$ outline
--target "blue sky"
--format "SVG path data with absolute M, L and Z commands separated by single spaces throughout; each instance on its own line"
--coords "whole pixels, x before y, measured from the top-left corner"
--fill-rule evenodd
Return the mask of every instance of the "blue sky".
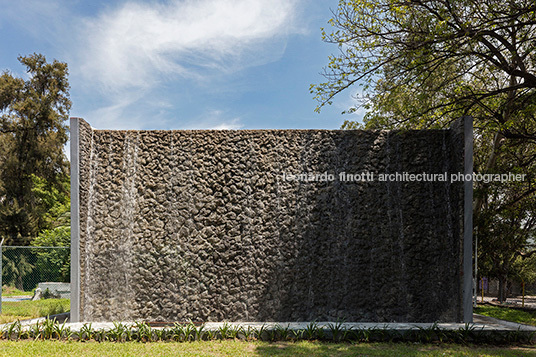
M 315 128 L 338 129 L 345 119 L 359 120 L 363 113 L 342 116 L 341 111 L 353 105 L 352 92 L 344 93 L 319 114 L 313 112 L 316 105 L 308 85 L 324 80 L 320 74 L 329 54 L 338 52 L 337 46 L 321 42 L 321 27 L 329 27 L 327 22 L 338 5 L 336 0 L 218 0 L 118 1 L 0 0 L 0 68 L 25 77 L 24 68 L 17 62 L 17 56 L 35 52 L 44 54 L 50 62 L 55 58 L 69 64 L 72 106 L 71 115 L 84 118 L 94 127 L 100 129 L 252 129 L 275 128 Z

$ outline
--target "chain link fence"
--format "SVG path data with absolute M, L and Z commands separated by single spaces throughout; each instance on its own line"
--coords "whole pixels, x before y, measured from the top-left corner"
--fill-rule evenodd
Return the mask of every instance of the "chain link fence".
M 48 282 L 59 282 L 70 283 L 70 247 L 48 247 L 26 246 L 2 246 L 1 264 L 2 278 L 1 282 L 3 290 L 13 288 L 26 292 L 31 291 L 37 287 L 39 283 Z

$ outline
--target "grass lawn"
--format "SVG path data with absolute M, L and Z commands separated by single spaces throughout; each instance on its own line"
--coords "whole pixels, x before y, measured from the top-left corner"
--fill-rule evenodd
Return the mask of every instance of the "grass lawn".
M 33 291 L 22 291 L 17 289 L 13 287 L 7 286 L 3 286 L 2 289 L 2 296 L 8 297 L 11 296 L 33 296 Z
M 504 320 L 511 321 L 519 323 L 527 324 L 536 326 L 536 311 L 526 311 L 505 307 L 501 307 L 482 305 L 474 309 L 474 312 L 480 314 Z
M 15 302 L 2 301 L 2 313 L 0 316 L 0 323 L 6 323 L 18 320 L 22 320 L 46 316 L 55 314 L 65 312 L 70 310 L 70 299 L 42 299 L 44 300 L 30 301 L 28 300 Z
M 0 356 L 111 356 L 249 356 L 506 356 L 536 356 L 536 350 L 532 348 L 520 347 L 465 346 L 444 344 L 440 345 L 380 343 L 360 344 L 311 342 L 307 341 L 270 343 L 257 341 L 251 342 L 230 340 L 218 341 L 200 341 L 185 343 L 162 342 L 156 343 L 139 343 L 135 342 L 121 343 L 106 342 L 102 343 L 90 342 L 86 343 L 73 341 L 66 342 L 56 341 L 0 341 Z

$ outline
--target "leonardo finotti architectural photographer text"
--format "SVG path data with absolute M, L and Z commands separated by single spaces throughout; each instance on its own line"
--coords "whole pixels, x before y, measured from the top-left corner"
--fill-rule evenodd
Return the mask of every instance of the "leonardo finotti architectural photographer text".
M 365 171 L 358 173 L 346 173 L 348 172 L 332 173 L 325 172 L 319 173 L 301 173 L 295 174 L 283 173 L 282 176 L 283 181 L 316 182 L 332 182 L 337 180 L 341 182 L 372 182 L 374 181 L 385 182 L 445 182 L 449 181 L 452 183 L 462 181 L 475 181 L 487 183 L 492 182 L 499 182 L 503 183 L 511 181 L 525 181 L 525 174 L 504 173 L 500 174 L 484 174 L 476 173 L 465 175 L 462 173 L 448 174 L 447 172 L 441 173 L 411 173 L 407 172 L 385 173 L 377 173 Z

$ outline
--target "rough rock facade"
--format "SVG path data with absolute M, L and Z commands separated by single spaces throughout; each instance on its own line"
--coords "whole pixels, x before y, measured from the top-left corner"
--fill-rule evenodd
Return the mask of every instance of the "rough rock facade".
M 378 174 L 407 173 L 463 173 L 463 132 L 456 127 L 450 130 L 402 131 L 272 130 L 206 131 L 125 131 L 95 130 L 80 120 L 80 317 L 82 321 L 146 320 L 155 321 L 305 321 L 319 320 L 422 322 L 461 320 L 461 256 L 463 201 L 463 184 L 446 182 L 378 181 Z M 374 181 L 343 182 L 338 175 L 344 172 L 351 174 L 367 172 L 375 174 Z M 333 181 L 299 181 L 292 174 L 334 174 Z

